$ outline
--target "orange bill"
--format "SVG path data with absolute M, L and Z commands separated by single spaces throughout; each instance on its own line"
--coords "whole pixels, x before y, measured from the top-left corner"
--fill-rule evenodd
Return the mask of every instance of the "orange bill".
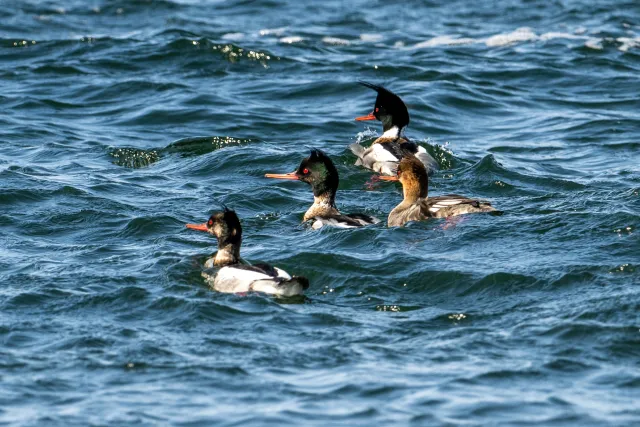
M 380 181 L 381 180 L 388 181 L 399 181 L 399 178 L 396 176 L 379 176 Z
M 298 175 L 297 177 L 296 172 L 290 172 L 292 173 L 284 174 L 265 174 L 266 179 L 267 178 L 284 179 L 293 180 L 298 180 Z
M 208 231 L 207 224 L 208 223 L 204 223 L 202 224 L 186 224 L 186 228 L 187 228 L 195 230 L 207 232 Z
M 373 120 L 377 120 L 373 112 L 371 113 L 370 113 L 366 116 L 361 116 L 354 119 L 357 121 L 364 121 Z

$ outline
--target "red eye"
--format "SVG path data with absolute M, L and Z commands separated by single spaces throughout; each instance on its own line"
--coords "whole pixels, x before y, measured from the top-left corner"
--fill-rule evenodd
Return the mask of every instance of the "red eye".
M 380 109 L 376 107 L 375 110 L 375 112 L 378 112 L 379 110 Z
M 397 172 L 397 176 L 400 177 L 401 176 L 401 172 L 399 169 Z
M 304 170 L 303 168 L 303 174 L 305 174 L 305 175 L 309 173 L 309 171 L 306 167 Z
M 213 224 L 213 220 L 210 219 L 208 222 L 208 226 L 212 226 Z

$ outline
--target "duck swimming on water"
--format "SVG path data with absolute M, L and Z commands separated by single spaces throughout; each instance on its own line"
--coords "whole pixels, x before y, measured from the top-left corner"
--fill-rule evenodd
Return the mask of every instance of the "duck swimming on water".
M 266 174 L 265 177 L 279 179 L 298 180 L 311 185 L 314 196 L 314 203 L 305 213 L 303 221 L 315 220 L 311 226 L 315 229 L 321 228 L 324 224 L 342 228 L 351 228 L 374 224 L 380 221 L 376 218 L 363 214 L 341 214 L 337 208 L 335 202 L 336 193 L 339 183 L 338 172 L 330 158 L 323 152 L 317 149 L 313 149 L 309 157 L 303 159 L 296 171 L 286 174 Z
M 187 224 L 186 227 L 190 229 L 207 232 L 218 239 L 218 250 L 214 257 L 207 260 L 205 264 L 206 268 L 217 268 L 216 273 L 202 272 L 203 276 L 216 291 L 230 293 L 259 292 L 281 296 L 287 296 L 302 295 L 305 289 L 309 288 L 309 281 L 303 276 L 292 276 L 283 270 L 266 264 L 257 264 L 251 265 L 244 263 L 240 258 L 240 249 L 242 238 L 242 228 L 237 213 L 224 207 L 224 211 L 212 214 L 207 222 L 203 224 Z
M 428 173 L 431 174 L 438 169 L 438 164 L 432 156 L 421 146 L 408 140 L 403 131 L 410 122 L 408 109 L 400 97 L 383 87 L 365 82 L 359 83 L 378 92 L 373 111 L 369 115 L 356 117 L 355 121 L 380 120 L 383 125 L 383 134 L 372 143 L 367 149 L 358 143 L 351 144 L 349 148 L 358 158 L 355 164 L 360 165 L 384 175 L 394 176 L 399 162 L 405 156 L 414 156 L 424 165 Z
M 490 203 L 453 194 L 434 197 L 428 197 L 428 176 L 423 164 L 413 156 L 408 156 L 401 159 L 395 176 L 381 176 L 380 180 L 391 181 L 398 181 L 403 185 L 404 200 L 391 211 L 388 217 L 388 226 L 401 226 L 410 221 L 418 221 L 433 218 L 442 218 L 470 213 L 491 212 L 498 212 Z

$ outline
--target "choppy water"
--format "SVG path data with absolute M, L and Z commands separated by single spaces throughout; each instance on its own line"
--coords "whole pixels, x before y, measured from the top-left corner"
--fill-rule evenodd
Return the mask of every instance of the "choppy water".
M 0 423 L 12 425 L 393 425 L 637 425 L 640 421 L 640 82 L 640 5 L 635 1 L 410 1 L 396 7 L 393 2 L 203 1 L 49 1 L 5 0 L 0 3 L 0 384 Z M 404 98 L 413 116 L 408 134 L 436 155 L 443 169 L 432 179 L 432 194 L 453 192 L 490 199 L 506 215 L 469 217 L 457 222 L 431 221 L 393 230 L 380 225 L 358 230 L 308 230 L 298 224 L 312 197 L 305 184 L 264 180 L 264 172 L 291 172 L 311 146 L 323 149 L 334 157 L 342 178 L 337 202 L 344 211 L 363 211 L 384 218 L 401 197 L 399 187 L 386 183 L 368 189 L 369 173 L 355 167 L 347 144 L 372 138 L 380 129 L 352 121 L 372 108 L 375 93 L 354 83 L 359 79 L 385 84 Z M 265 297 L 225 295 L 209 291 L 200 275 L 201 263 L 214 249 L 214 239 L 185 230 L 184 223 L 203 220 L 223 203 L 239 211 L 245 230 L 244 258 L 269 261 L 312 280 L 305 303 L 286 303 Z

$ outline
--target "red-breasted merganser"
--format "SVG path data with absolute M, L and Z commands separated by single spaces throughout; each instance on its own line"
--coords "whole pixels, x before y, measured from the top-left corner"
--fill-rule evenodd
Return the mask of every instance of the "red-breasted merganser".
M 423 164 L 413 156 L 406 156 L 399 162 L 396 177 L 380 176 L 380 180 L 393 181 L 400 181 L 403 187 L 404 200 L 390 212 L 388 219 L 388 226 L 401 226 L 408 222 L 424 220 L 430 218 L 441 218 L 470 213 L 489 212 L 498 212 L 489 202 L 468 198 L 454 194 L 434 197 L 428 197 L 428 176 Z
M 286 174 L 265 174 L 267 178 L 298 180 L 311 185 L 314 196 L 314 203 L 306 212 L 303 218 L 303 222 L 314 219 L 312 226 L 315 230 L 325 225 L 329 225 L 344 228 L 360 227 L 380 222 L 377 218 L 362 214 L 341 214 L 335 204 L 335 198 L 339 183 L 338 172 L 330 158 L 324 153 L 317 149 L 313 149 L 309 157 L 303 160 L 296 171 Z
M 216 237 L 218 241 L 218 250 L 215 256 L 205 261 L 205 267 L 209 269 L 215 268 L 214 272 L 204 271 L 202 275 L 214 289 L 220 292 L 231 293 L 259 292 L 281 296 L 287 296 L 302 295 L 305 289 L 309 288 L 309 282 L 304 276 L 291 276 L 281 269 L 265 264 L 248 265 L 240 259 L 240 249 L 242 238 L 242 228 L 238 217 L 235 212 L 224 207 L 224 211 L 212 214 L 207 222 L 203 224 L 187 224 L 186 227 L 190 229 L 207 232 Z
M 365 82 L 359 83 L 378 92 L 373 111 L 369 115 L 355 118 L 356 121 L 379 120 L 383 125 L 383 134 L 373 142 L 367 149 L 358 143 L 351 144 L 349 148 L 358 158 L 355 164 L 360 165 L 384 175 L 394 176 L 400 159 L 405 156 L 414 156 L 423 163 L 428 173 L 431 174 L 438 169 L 438 164 L 432 156 L 421 146 L 408 140 L 403 131 L 410 122 L 408 109 L 400 97 L 383 87 Z

